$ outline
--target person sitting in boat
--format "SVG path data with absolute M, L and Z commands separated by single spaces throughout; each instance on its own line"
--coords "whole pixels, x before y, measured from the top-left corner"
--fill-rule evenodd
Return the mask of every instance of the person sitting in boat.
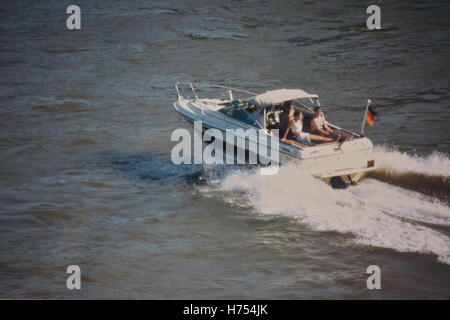
M 302 131 L 303 129 L 303 113 L 297 109 L 294 113 L 294 119 L 290 121 L 288 128 L 283 135 L 281 140 L 284 141 L 287 137 L 290 132 L 292 140 L 296 141 L 303 144 L 307 143 L 316 142 L 331 142 L 339 139 L 340 135 L 334 139 L 329 137 L 325 137 L 313 134 L 307 133 Z
M 282 113 L 280 119 L 280 126 L 279 124 L 280 130 L 280 136 L 283 137 L 285 133 L 288 129 L 290 123 L 293 118 L 294 111 L 291 105 L 291 101 L 285 101 L 282 107 Z
M 324 119 L 323 112 L 322 108 L 318 106 L 314 108 L 315 115 L 313 119 L 311 121 L 311 133 L 322 136 L 327 137 L 336 137 L 338 134 L 334 132 L 334 130 L 329 127 Z

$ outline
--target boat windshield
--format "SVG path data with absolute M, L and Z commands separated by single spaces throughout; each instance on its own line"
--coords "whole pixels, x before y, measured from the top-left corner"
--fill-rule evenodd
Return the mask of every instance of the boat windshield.
M 232 118 L 259 128 L 259 126 L 255 118 L 249 113 L 243 109 L 244 105 L 243 103 L 237 101 L 234 101 L 218 111 Z

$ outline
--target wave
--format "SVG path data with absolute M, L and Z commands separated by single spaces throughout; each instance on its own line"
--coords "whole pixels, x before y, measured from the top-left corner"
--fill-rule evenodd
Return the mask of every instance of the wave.
M 379 168 L 390 171 L 401 172 L 412 172 L 427 175 L 432 175 L 450 177 L 450 160 L 446 154 L 438 152 L 434 152 L 426 156 L 422 156 L 401 152 L 395 149 L 384 146 L 375 146 L 373 152 L 377 161 Z
M 424 157 L 404 153 L 394 149 L 382 146 L 376 146 L 373 152 L 378 168 L 367 175 L 370 177 L 394 185 L 411 190 L 417 191 L 429 196 L 435 197 L 450 203 L 450 160 L 447 155 L 438 152 L 434 152 Z
M 142 153 L 129 153 L 105 152 L 100 155 L 101 162 L 109 165 L 130 177 L 136 178 L 148 181 L 154 181 L 160 183 L 164 181 L 169 181 L 184 180 L 188 183 L 194 183 L 201 179 L 204 171 L 200 165 L 191 165 L 187 164 L 175 165 L 173 164 L 169 155 L 148 152 Z
M 365 179 L 359 184 L 343 190 L 332 189 L 323 182 L 301 172 L 299 168 L 293 165 L 282 166 L 276 176 L 261 176 L 258 171 L 235 171 L 230 173 L 223 179 L 211 184 L 207 187 L 203 186 L 202 191 L 212 196 L 220 196 L 225 202 L 245 207 L 250 207 L 259 213 L 289 216 L 317 231 L 332 231 L 351 234 L 350 244 L 386 248 L 402 252 L 417 252 L 437 255 L 440 262 L 450 264 L 450 237 L 436 229 L 447 229 L 450 225 L 450 209 L 446 204 L 438 199 L 429 197 L 420 193 L 372 179 Z M 445 173 L 446 168 L 433 168 L 436 162 L 448 166 L 448 158 L 433 155 L 423 158 L 409 156 L 399 152 L 376 149 L 376 159 L 381 158 L 381 166 L 385 160 L 393 171 L 406 171 L 426 174 Z M 406 159 L 405 165 L 388 162 L 389 158 Z
M 214 40 L 243 39 L 248 38 L 248 35 L 244 33 L 239 31 L 223 30 L 213 30 L 215 31 L 207 30 L 193 30 L 189 31 L 180 32 L 183 37 L 193 40 Z

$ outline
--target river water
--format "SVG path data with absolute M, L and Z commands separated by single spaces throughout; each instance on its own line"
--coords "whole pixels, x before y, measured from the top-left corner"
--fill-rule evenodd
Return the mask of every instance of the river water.
M 450 7 L 447 1 L 394 1 L 380 1 L 382 30 L 369 31 L 366 27 L 366 4 L 360 1 L 108 1 L 76 1 L 81 8 L 81 30 L 69 31 L 66 27 L 66 3 L 59 1 L 3 1 L 0 7 L 0 298 L 280 299 L 417 299 L 450 299 L 450 182 L 449 95 Z M 228 85 L 256 92 L 285 87 L 296 88 L 319 94 L 329 121 L 359 132 L 366 99 L 370 97 L 381 118 L 374 127 L 366 127 L 366 134 L 375 144 L 374 155 L 379 169 L 357 185 L 344 190 L 333 189 L 300 173 L 294 166 L 284 166 L 276 176 L 261 176 L 250 168 L 173 164 L 170 159 L 172 131 L 177 128 L 191 129 L 191 125 L 173 110 L 175 81 L 189 81 Z M 77 264 L 81 269 L 81 290 L 66 289 L 66 267 Z M 380 266 L 382 290 L 367 290 L 367 266 Z

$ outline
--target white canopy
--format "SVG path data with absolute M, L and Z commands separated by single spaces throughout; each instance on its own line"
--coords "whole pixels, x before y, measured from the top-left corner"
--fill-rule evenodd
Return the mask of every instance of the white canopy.
M 280 89 L 276 90 L 268 91 L 262 94 L 253 97 L 247 100 L 248 102 L 262 107 L 283 102 L 286 101 L 305 98 L 318 98 L 318 95 L 313 94 L 309 94 L 304 91 L 300 89 Z

